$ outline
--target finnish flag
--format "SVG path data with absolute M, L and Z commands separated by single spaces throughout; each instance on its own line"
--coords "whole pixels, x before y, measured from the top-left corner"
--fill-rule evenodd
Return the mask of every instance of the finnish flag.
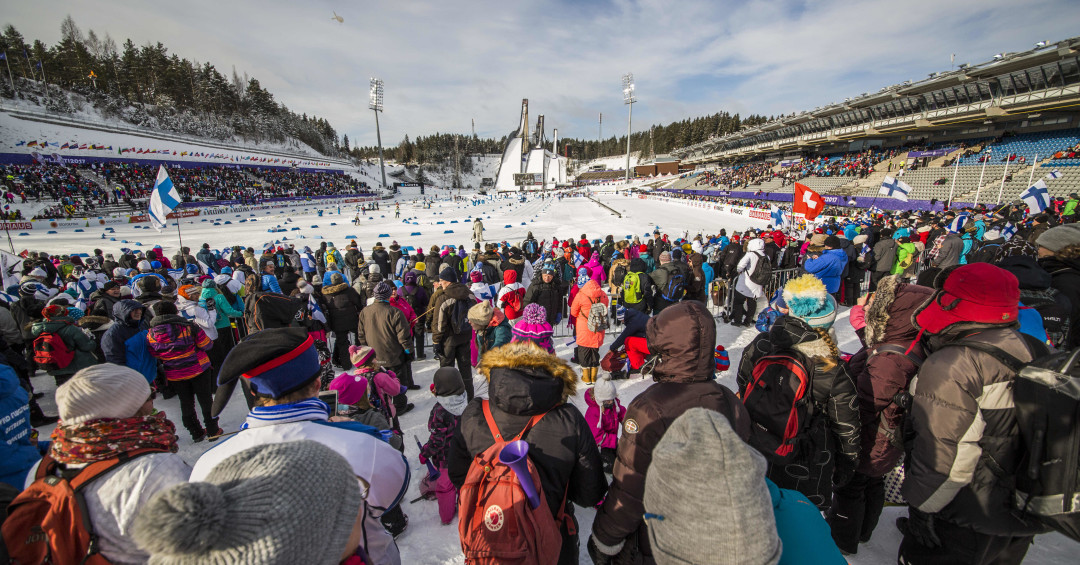
M 784 212 L 776 205 L 771 205 L 771 217 L 775 226 L 780 227 L 785 224 Z
M 946 228 L 952 233 L 960 233 L 962 230 L 968 219 L 968 214 L 961 214 L 956 217 Z
M 1006 241 L 1011 240 L 1014 235 L 1015 235 L 1017 230 L 1015 225 L 1011 221 L 1003 227 L 1001 231 L 1001 235 Z
M 167 225 L 167 215 L 180 204 L 180 197 L 164 166 L 159 164 L 159 170 L 149 202 L 148 216 L 153 226 L 159 230 Z
M 879 191 L 879 195 L 886 195 L 893 198 L 904 201 L 908 201 L 908 194 L 911 190 L 911 187 L 902 181 L 890 176 L 886 176 Z
M 1048 194 L 1048 188 L 1044 180 L 1040 179 L 1033 185 L 1021 193 L 1020 197 L 1027 205 L 1030 211 L 1043 212 L 1050 206 L 1050 198 Z
M 1059 179 L 1063 175 L 1060 171 L 1055 169 L 1048 174 L 1047 174 L 1045 178 L 1049 180 Z

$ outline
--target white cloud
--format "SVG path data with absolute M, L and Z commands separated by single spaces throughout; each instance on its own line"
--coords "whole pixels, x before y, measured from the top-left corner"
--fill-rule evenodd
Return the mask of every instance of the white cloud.
M 395 145 L 406 133 L 467 132 L 474 117 L 479 135 L 499 137 L 516 127 L 520 98 L 530 98 L 530 116 L 545 113 L 548 128 L 559 127 L 561 137 L 595 137 L 597 112 L 606 114 L 605 134 L 624 132 L 620 77 L 627 71 L 635 72 L 640 102 L 635 108 L 635 123 L 641 127 L 724 110 L 742 113 L 777 114 L 805 109 L 948 68 L 949 53 L 957 53 L 958 62 L 980 62 L 1000 51 L 1019 51 L 1042 39 L 1058 40 L 1076 32 L 1080 18 L 1070 0 L 1014 1 L 996 0 L 942 2 L 929 0 L 848 2 L 837 0 L 740 2 L 735 0 L 680 2 L 613 0 L 576 2 L 453 2 L 421 0 L 388 3 L 190 0 L 178 3 L 123 0 L 72 3 L 55 0 L 7 3 L 4 18 L 28 37 L 56 43 L 63 14 L 70 13 L 82 28 L 140 44 L 159 41 L 181 57 L 214 63 L 222 72 L 247 71 L 294 111 L 323 116 L 356 143 L 375 144 L 374 120 L 367 108 L 368 78 L 377 75 L 386 82 L 386 112 L 380 117 L 385 145 Z M 344 18 L 343 25 L 331 20 L 332 10 Z

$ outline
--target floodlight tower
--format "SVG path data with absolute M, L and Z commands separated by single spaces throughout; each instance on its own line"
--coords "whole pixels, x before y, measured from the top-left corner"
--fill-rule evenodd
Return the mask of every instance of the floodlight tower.
M 622 76 L 624 104 L 629 105 L 628 120 L 627 154 L 625 182 L 628 184 L 630 181 L 630 138 L 632 130 L 632 106 L 636 99 L 634 95 L 635 86 L 632 72 Z
M 378 114 L 383 111 L 384 89 L 382 79 L 374 78 L 370 78 L 370 88 L 369 109 L 374 110 L 376 124 L 382 182 L 383 191 L 388 189 L 385 172 L 385 167 L 381 142 L 381 136 Z

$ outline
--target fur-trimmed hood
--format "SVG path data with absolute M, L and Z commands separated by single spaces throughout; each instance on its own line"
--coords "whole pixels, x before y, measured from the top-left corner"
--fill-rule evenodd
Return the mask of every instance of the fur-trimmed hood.
M 322 295 L 333 295 L 338 293 L 343 292 L 348 288 L 348 284 L 344 283 L 339 283 L 341 284 L 325 286 L 322 290 Z
M 884 342 L 895 342 L 899 345 L 906 345 L 913 341 L 918 333 L 911 321 L 911 314 L 933 294 L 933 290 L 921 286 L 902 283 L 897 276 L 891 275 L 881 279 L 876 290 L 870 307 L 865 310 L 864 343 L 869 349 Z
M 489 382 L 489 398 L 501 411 L 521 415 L 532 415 L 548 411 L 576 394 L 577 375 L 567 362 L 543 350 L 530 341 L 510 343 L 490 350 L 484 354 L 478 370 Z

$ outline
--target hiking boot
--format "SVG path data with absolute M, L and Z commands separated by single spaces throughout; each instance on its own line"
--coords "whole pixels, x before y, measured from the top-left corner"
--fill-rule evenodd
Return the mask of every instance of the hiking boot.
M 396 539 L 399 536 L 407 529 L 409 520 L 399 506 L 391 510 L 384 513 L 380 520 L 385 529 Z
M 407 403 L 402 409 L 397 412 L 397 416 L 399 417 L 413 410 L 415 407 L 413 403 Z
M 406 388 L 411 391 L 421 390 L 421 386 L 414 384 L 412 385 L 408 385 Z
M 31 426 L 36 428 L 53 424 L 59 421 L 59 416 L 47 416 L 35 405 L 31 407 L 30 414 L 30 418 Z M 35 411 L 34 408 L 38 408 Z
M 193 443 L 199 443 L 206 439 L 207 435 L 206 430 L 200 430 L 196 432 L 191 432 L 192 439 Z
M 210 442 L 217 441 L 225 432 L 219 427 L 215 425 L 213 429 L 207 429 L 206 435 Z

